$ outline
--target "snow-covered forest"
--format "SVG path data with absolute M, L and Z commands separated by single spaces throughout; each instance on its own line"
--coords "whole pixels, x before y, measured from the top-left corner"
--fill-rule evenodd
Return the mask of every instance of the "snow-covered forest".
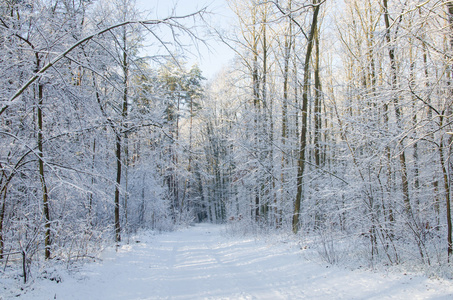
M 90 260 L 104 245 L 125 243 L 139 229 L 162 231 L 197 222 L 228 223 L 235 232 L 282 232 L 300 240 L 315 239 L 320 246 L 319 256 L 328 263 L 337 264 L 348 253 L 362 266 L 406 266 L 451 279 L 453 253 L 451 207 L 453 156 L 453 1 L 443 0 L 227 0 L 236 21 L 228 28 L 215 28 L 209 7 L 182 15 L 172 14 L 158 18 L 140 11 L 133 0 L 0 0 L 0 259 L 3 271 L 8 267 L 21 268 L 24 282 L 35 262 Z M 236 57 L 211 80 L 206 80 L 200 67 L 186 62 L 200 48 L 209 48 L 213 39 L 234 50 Z

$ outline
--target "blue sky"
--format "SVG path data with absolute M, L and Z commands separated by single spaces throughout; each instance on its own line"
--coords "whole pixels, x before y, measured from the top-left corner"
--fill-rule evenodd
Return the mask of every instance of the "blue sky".
M 185 15 L 195 12 L 204 7 L 208 7 L 208 11 L 213 13 L 209 18 L 211 25 L 217 28 L 222 28 L 227 29 L 232 20 L 233 15 L 228 6 L 226 0 L 166 0 L 137 0 L 137 5 L 141 10 L 150 12 L 150 18 L 163 18 L 172 14 L 173 8 L 175 11 L 174 15 Z M 188 62 L 189 66 L 195 63 L 198 63 L 205 77 L 209 79 L 213 77 L 217 72 L 233 58 L 233 52 L 229 47 L 218 41 L 211 39 L 209 41 L 210 51 L 204 47 L 198 48 L 202 56 L 194 55 L 190 55 Z M 197 50 L 192 51 L 196 54 Z

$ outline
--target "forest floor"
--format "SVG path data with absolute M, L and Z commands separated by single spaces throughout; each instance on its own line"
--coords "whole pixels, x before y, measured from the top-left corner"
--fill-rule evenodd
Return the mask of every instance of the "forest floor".
M 197 299 L 405 299 L 453 299 L 453 282 L 446 280 L 430 279 L 424 276 L 377 272 L 366 270 L 352 270 L 308 260 L 302 249 L 294 243 L 271 242 L 251 237 L 227 236 L 224 226 L 204 224 L 200 224 L 189 228 L 157 235 L 149 234 L 141 234 L 131 239 L 129 244 L 122 245 L 117 250 L 113 247 L 105 250 L 96 262 L 86 264 L 75 271 L 55 270 L 62 282 L 35 277 L 33 283 L 23 290 L 17 289 L 1 296 L 4 285 L 0 291 L 0 299 Z

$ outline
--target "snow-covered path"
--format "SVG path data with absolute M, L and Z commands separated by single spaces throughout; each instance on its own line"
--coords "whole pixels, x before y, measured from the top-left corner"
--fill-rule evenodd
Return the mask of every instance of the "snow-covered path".
M 420 276 L 388 275 L 378 274 L 365 271 L 350 271 L 339 268 L 320 265 L 306 260 L 300 254 L 300 249 L 292 249 L 285 244 L 273 245 L 247 238 L 224 238 L 221 226 L 202 224 L 188 229 L 162 235 L 141 237 L 140 242 L 122 246 L 116 253 L 114 249 L 107 250 L 99 263 L 88 264 L 79 272 L 72 276 L 65 276 L 62 283 L 47 281 L 35 282 L 35 289 L 23 295 L 18 299 L 453 299 L 453 284 L 448 281 L 433 281 Z

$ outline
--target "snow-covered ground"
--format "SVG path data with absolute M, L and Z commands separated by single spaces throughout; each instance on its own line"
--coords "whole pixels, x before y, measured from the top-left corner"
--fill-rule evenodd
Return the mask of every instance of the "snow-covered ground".
M 33 285 L 15 299 L 268 299 L 453 299 L 453 283 L 449 281 L 432 280 L 422 276 L 415 276 L 377 273 L 358 270 L 352 271 L 337 267 L 332 267 L 308 261 L 301 253 L 301 249 L 281 243 L 268 243 L 251 238 L 225 237 L 224 226 L 201 224 L 187 229 L 161 235 L 142 235 L 128 245 L 121 246 L 116 252 L 114 248 L 107 249 L 98 262 L 87 264 L 75 273 L 62 275 L 62 282 L 58 283 L 48 280 L 36 279 Z

